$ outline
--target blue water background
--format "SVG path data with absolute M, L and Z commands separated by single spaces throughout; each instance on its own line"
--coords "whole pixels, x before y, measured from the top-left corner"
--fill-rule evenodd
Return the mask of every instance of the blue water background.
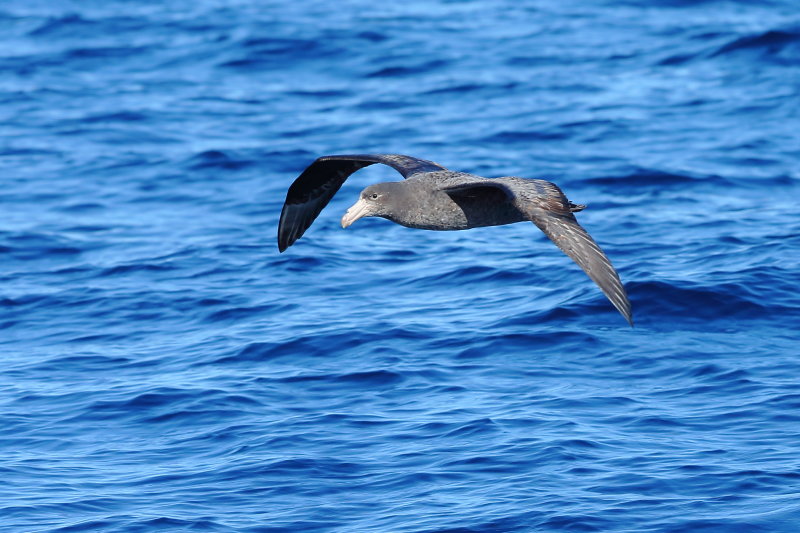
M 0 531 L 476 532 L 480 531 L 753 532 L 800 531 L 800 11 L 795 0 L 747 0 L 371 2 L 216 0 L 170 2 L 4 0 L 0 13 Z M 616 264 L 632 300 L 636 325 L 632 330 L 578 268 L 529 223 L 459 232 L 424 232 L 368 218 L 343 231 L 338 220 L 366 184 L 400 178 L 389 168 L 370 167 L 353 176 L 303 238 L 283 255 L 276 250 L 276 226 L 287 187 L 319 154 L 404 152 L 485 176 L 514 175 L 552 179 L 587 210 L 577 215 Z

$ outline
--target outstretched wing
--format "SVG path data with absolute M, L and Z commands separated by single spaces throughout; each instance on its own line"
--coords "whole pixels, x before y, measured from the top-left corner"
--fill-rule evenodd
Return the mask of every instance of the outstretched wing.
M 543 210 L 531 215 L 532 220 L 560 249 L 577 263 L 584 271 L 601 289 L 617 310 L 624 316 L 631 326 L 633 326 L 631 306 L 624 288 L 616 271 L 607 256 L 571 213 L 564 214 Z
M 405 178 L 421 172 L 429 172 L 447 169 L 433 162 L 403 155 L 391 154 L 366 154 L 362 155 L 337 155 L 323 156 L 315 160 L 290 186 L 281 214 L 278 230 L 278 246 L 281 253 L 301 237 L 350 175 L 360 169 L 376 163 L 386 164 L 396 170 Z
M 633 325 L 631 306 L 624 288 L 616 271 L 607 256 L 571 213 L 584 207 L 570 203 L 559 187 L 549 181 L 518 178 L 498 178 L 466 180 L 444 186 L 442 190 L 452 195 L 466 194 L 471 189 L 483 187 L 494 187 L 505 191 L 508 198 L 521 213 L 543 231 L 561 250 L 578 264 L 584 271 L 600 288 L 617 310 Z

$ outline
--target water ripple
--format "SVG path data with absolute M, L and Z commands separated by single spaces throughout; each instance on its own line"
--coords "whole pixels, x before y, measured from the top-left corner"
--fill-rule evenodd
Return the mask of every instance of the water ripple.
M 799 35 L 795 5 L 787 0 L 673 0 L 569 3 L 412 2 L 378 5 L 362 2 L 199 2 L 168 6 L 127 2 L 49 3 L 9 0 L 2 5 L 0 188 L 0 526 L 3 531 L 411 531 L 794 532 L 800 517 L 798 468 L 800 279 L 797 274 L 800 143 L 796 86 Z M 633 303 L 636 327 L 628 327 L 592 282 L 530 223 L 453 233 L 416 231 L 371 218 L 342 231 L 338 220 L 366 184 L 402 178 L 377 164 L 352 175 L 298 244 L 279 255 L 274 233 L 290 181 L 320 154 L 399 151 L 486 176 L 514 175 L 552 179 L 587 209 L 577 215 L 616 265 Z

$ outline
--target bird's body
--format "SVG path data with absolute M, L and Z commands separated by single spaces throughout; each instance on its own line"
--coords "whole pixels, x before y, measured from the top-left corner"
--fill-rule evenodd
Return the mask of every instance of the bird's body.
M 433 162 L 402 155 L 388 154 L 368 154 L 364 155 L 341 155 L 320 157 L 305 170 L 290 187 L 281 215 L 278 232 L 279 249 L 282 253 L 302 235 L 350 174 L 368 165 L 382 163 L 393 167 L 403 175 L 405 181 L 380 183 L 363 189 L 359 199 L 342 217 L 342 226 L 347 227 L 358 219 L 367 216 L 378 216 L 409 228 L 447 231 L 531 221 L 541 229 L 561 250 L 574 260 L 603 291 L 615 307 L 632 324 L 630 303 L 617 274 L 607 257 L 585 230 L 580 226 L 572 213 L 585 207 L 571 203 L 557 186 L 549 181 L 516 177 L 487 178 L 449 170 Z
M 413 209 L 394 210 L 382 217 L 409 228 L 444 231 L 463 230 L 473 228 L 508 224 L 525 221 L 524 217 L 510 202 L 506 201 L 506 195 L 500 190 L 483 191 L 479 194 L 464 194 L 452 196 L 441 189 L 459 178 L 483 179 L 469 174 L 446 171 L 440 171 L 414 175 L 406 181 L 383 183 L 391 194 L 401 195 Z M 511 178 L 496 178 L 500 181 Z

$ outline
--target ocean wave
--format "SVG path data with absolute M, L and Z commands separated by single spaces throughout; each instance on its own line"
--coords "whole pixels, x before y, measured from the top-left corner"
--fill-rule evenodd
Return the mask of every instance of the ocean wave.
M 639 187 L 648 188 L 657 187 L 680 186 L 693 183 L 707 179 L 713 180 L 715 183 L 722 184 L 726 181 L 722 177 L 716 176 L 705 178 L 667 172 L 655 169 L 636 168 L 621 172 L 621 175 L 590 178 L 586 179 L 586 182 L 599 185 L 610 185 L 626 187 Z
M 800 517 L 797 470 L 799 297 L 797 270 L 798 117 L 794 85 L 799 37 L 795 5 L 787 0 L 738 0 L 554 3 L 411 2 L 383 5 L 236 1 L 183 3 L 73 2 L 69 5 L 8 0 L 2 6 L 0 255 L 0 530 L 419 531 L 795 531 Z M 276 251 L 275 234 L 288 185 L 316 158 L 328 153 L 407 153 L 484 176 L 517 175 L 550 179 L 588 208 L 577 216 L 617 266 L 633 305 L 635 328 L 630 328 L 586 275 L 530 223 L 458 232 L 421 232 L 372 218 L 342 231 L 338 218 L 367 184 L 403 179 L 392 169 L 377 164 L 351 175 L 309 231 L 284 254 Z
M 800 43 L 800 28 L 792 28 L 784 29 L 773 29 L 763 32 L 740 37 L 729 42 L 717 49 L 710 57 L 729 54 L 740 51 L 745 51 L 749 50 L 762 52 L 765 56 L 775 56 L 784 50 L 784 48 Z

